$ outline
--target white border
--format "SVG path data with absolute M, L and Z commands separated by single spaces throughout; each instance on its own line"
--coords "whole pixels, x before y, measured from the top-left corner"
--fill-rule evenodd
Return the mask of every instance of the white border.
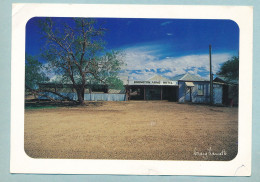
M 252 114 L 252 48 L 253 20 L 253 7 L 239 6 L 203 6 L 147 5 L 106 5 L 84 4 L 13 4 L 12 11 L 12 46 L 11 77 L 11 156 L 10 173 L 35 173 L 68 174 L 127 174 L 150 175 L 203 175 L 226 176 L 247 176 L 251 175 L 251 136 Z M 234 21 L 239 25 L 240 31 L 240 53 L 239 104 L 239 137 L 238 154 L 236 158 L 231 161 L 221 161 L 214 162 L 208 161 L 175 161 L 131 160 L 98 160 L 76 159 L 35 159 L 28 157 L 24 151 L 24 89 L 25 27 L 28 20 L 36 16 L 69 17 L 110 17 L 133 18 L 171 18 L 194 19 L 230 19 Z

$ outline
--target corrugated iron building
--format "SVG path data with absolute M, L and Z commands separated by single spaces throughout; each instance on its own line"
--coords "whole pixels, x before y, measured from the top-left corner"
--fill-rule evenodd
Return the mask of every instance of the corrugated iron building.
M 228 105 L 233 106 L 233 105 L 238 106 L 238 91 L 239 93 L 238 88 L 239 90 L 238 80 L 232 80 L 227 78 L 223 76 L 217 76 L 214 80 L 215 84 L 216 83 L 222 84 L 223 89 L 223 95 L 222 102 L 224 105 Z
M 198 76 L 188 73 L 185 74 L 179 75 L 174 77 L 170 80 L 159 75 L 155 75 L 155 76 L 149 79 L 144 81 L 136 80 L 129 80 L 125 87 L 128 94 L 127 98 L 131 100 L 164 100 L 175 101 L 183 103 L 185 102 L 200 103 L 210 103 L 210 81 Z M 213 83 L 213 100 L 214 104 L 222 104 L 222 96 L 223 98 L 222 83 Z
M 91 101 L 114 101 L 137 100 L 166 100 L 184 103 L 190 102 L 191 103 L 210 103 L 210 81 L 201 77 L 188 73 L 176 76 L 171 79 L 168 79 L 159 75 L 156 75 L 147 80 L 128 80 L 125 85 L 125 89 L 119 90 L 113 89 L 109 89 L 107 86 L 99 84 L 87 85 L 85 91 L 84 99 Z M 226 97 L 230 97 L 229 93 L 231 89 L 230 84 L 228 90 L 227 87 L 228 83 L 225 82 L 219 78 L 216 78 L 213 83 L 213 104 L 223 104 L 228 105 L 230 104 L 230 100 L 227 101 Z M 53 83 L 48 82 L 48 83 L 40 83 L 40 89 L 48 89 L 57 92 L 74 100 L 77 100 L 77 95 L 71 84 L 59 84 Z M 45 94 L 53 98 L 58 99 L 62 99 L 62 98 L 52 93 L 46 93 Z M 40 99 L 47 99 L 47 97 L 41 96 Z M 232 102 L 237 102 L 234 98 Z
M 159 75 L 156 75 L 151 78 L 147 80 L 142 81 L 138 80 L 128 80 L 128 82 L 125 86 L 128 101 L 129 100 L 164 100 L 177 101 L 178 99 L 178 86 L 176 81 L 172 81 Z

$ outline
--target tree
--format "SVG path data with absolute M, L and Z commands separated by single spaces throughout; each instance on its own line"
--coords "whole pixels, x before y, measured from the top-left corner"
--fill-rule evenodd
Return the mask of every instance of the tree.
M 72 100 L 68 97 L 50 90 L 39 88 L 39 83 L 48 81 L 50 80 L 46 73 L 43 71 L 45 67 L 44 66 L 43 64 L 36 59 L 36 57 L 26 54 L 25 65 L 25 92 L 31 94 L 33 94 L 36 99 L 36 96 L 41 96 L 49 98 L 49 99 L 54 101 L 56 99 L 54 99 L 46 94 L 46 92 L 50 92 L 62 98 L 68 100 Z
M 48 68 L 54 71 L 56 75 L 62 75 L 64 82 L 69 80 L 76 92 L 79 104 L 84 104 L 84 94 L 86 85 L 92 83 L 100 83 L 108 85 L 121 83 L 118 77 L 118 74 L 123 63 L 122 54 L 117 51 L 113 51 L 104 53 L 104 45 L 103 36 L 106 30 L 105 28 L 97 25 L 95 19 L 75 18 L 72 21 L 61 24 L 54 21 L 50 18 L 44 18 L 39 21 L 39 24 L 43 37 L 46 41 L 46 45 L 42 56 L 47 62 L 49 66 Z
M 46 74 L 42 71 L 43 67 L 42 63 L 40 62 L 34 57 L 30 55 L 26 55 L 25 62 L 25 88 L 28 89 L 33 90 L 31 89 L 36 89 L 38 88 L 38 84 L 39 82 L 48 81 L 49 79 Z
M 223 76 L 228 80 L 226 81 L 238 80 L 239 76 L 239 58 L 237 56 L 233 56 L 232 58 L 227 61 L 221 66 L 220 71 L 216 74 Z

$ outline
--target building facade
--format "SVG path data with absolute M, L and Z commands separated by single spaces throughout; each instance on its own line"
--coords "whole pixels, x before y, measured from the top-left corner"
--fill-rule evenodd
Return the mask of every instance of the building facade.
M 151 78 L 147 80 L 128 80 L 124 85 L 124 89 L 121 90 L 111 89 L 104 85 L 86 85 L 84 99 L 90 101 L 116 101 L 139 100 L 165 100 L 182 103 L 210 103 L 210 81 L 201 77 L 187 73 L 185 74 L 176 76 L 170 79 L 168 79 L 159 75 L 156 75 Z M 229 86 L 227 87 L 227 83 L 222 82 L 218 79 L 215 79 L 213 83 L 213 103 L 221 105 L 229 105 L 231 101 L 230 100 L 230 93 L 233 87 Z M 69 99 L 77 100 L 77 95 L 71 84 L 40 83 L 40 89 L 45 90 L 49 90 L 53 92 L 57 92 L 62 95 L 71 98 Z M 64 99 L 50 92 L 43 92 L 39 98 L 42 99 L 47 99 L 50 97 L 61 100 Z M 234 96 L 233 98 L 233 102 L 237 102 Z
M 177 101 L 178 99 L 178 86 L 176 81 L 172 81 L 168 79 L 158 75 L 155 75 L 155 76 L 147 80 L 142 81 L 138 80 L 128 80 L 128 82 L 125 86 L 128 101 L 129 100 L 164 100 Z
M 223 89 L 223 95 L 222 102 L 224 105 L 237 106 L 238 106 L 238 102 L 239 90 L 238 80 L 231 80 L 223 76 L 217 76 L 214 80 L 215 83 L 218 83 L 222 85 Z
M 210 81 L 200 77 L 187 73 L 186 74 L 180 75 L 174 77 L 170 80 L 161 76 L 157 75 L 149 79 L 144 81 L 136 80 L 129 80 L 125 86 L 128 100 L 165 100 L 174 101 L 182 103 L 188 103 L 186 102 L 195 103 L 210 103 Z M 221 83 L 213 83 L 213 104 L 222 104 L 223 88 Z

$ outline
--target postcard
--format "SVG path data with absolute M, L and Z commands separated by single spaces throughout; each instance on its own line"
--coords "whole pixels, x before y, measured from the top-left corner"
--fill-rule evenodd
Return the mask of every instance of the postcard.
M 253 12 L 252 7 L 239 6 L 126 5 L 63 4 L 13 4 L 12 27 L 11 146 L 10 173 L 80 174 L 172 175 L 243 176 L 251 176 L 251 136 L 252 114 L 252 68 Z

